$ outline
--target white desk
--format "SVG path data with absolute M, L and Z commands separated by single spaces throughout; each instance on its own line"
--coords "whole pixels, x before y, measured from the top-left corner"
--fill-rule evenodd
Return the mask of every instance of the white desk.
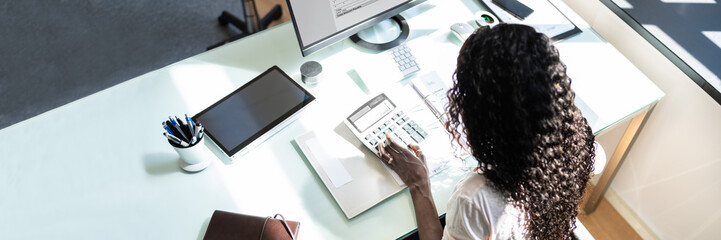
M 291 23 L 283 25 L 143 75 L 4 129 L 0 130 L 0 239 L 201 239 L 213 210 L 218 209 L 264 216 L 280 212 L 288 218 L 301 222 L 300 239 L 385 239 L 397 237 L 416 227 L 410 197 L 405 190 L 351 220 L 347 220 L 310 166 L 291 143 L 294 137 L 312 130 L 332 129 L 340 125 L 349 108 L 368 97 L 345 73 L 353 67 L 354 59 L 363 54 L 346 40 L 306 58 L 301 57 Z M 317 103 L 305 111 L 299 119 L 246 155 L 227 165 L 215 158 L 210 167 L 200 173 L 188 174 L 179 169 L 177 155 L 162 136 L 160 124 L 168 115 L 195 114 L 273 65 L 278 65 L 297 80 L 299 65 L 308 60 L 321 61 L 325 70 L 325 80 L 310 90 L 317 98 Z M 565 11 L 584 32 L 558 45 L 584 112 L 597 133 L 626 117 L 638 114 L 664 95 L 624 57 L 592 31 L 578 16 L 565 7 Z M 479 8 L 475 0 L 432 0 L 403 14 L 424 13 L 409 19 L 413 37 L 425 33 L 415 26 L 430 30 L 447 30 L 451 23 L 470 20 Z M 439 213 L 445 212 L 447 199 L 457 180 L 466 173 L 455 165 L 432 178 L 432 188 Z

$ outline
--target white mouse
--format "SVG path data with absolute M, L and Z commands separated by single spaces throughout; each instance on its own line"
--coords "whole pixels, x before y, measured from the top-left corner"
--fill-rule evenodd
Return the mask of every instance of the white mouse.
M 459 38 L 460 40 L 464 42 L 475 30 L 472 26 L 466 23 L 456 23 L 452 25 L 451 25 L 450 29 L 451 29 L 455 36 Z

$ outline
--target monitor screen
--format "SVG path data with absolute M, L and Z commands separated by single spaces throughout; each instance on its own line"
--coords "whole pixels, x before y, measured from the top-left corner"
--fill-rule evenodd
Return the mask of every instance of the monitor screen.
M 202 124 L 206 133 L 228 156 L 232 156 L 243 148 L 248 145 L 314 100 L 314 97 L 278 68 L 274 66 L 262 74 L 193 117 L 193 120 Z
M 426 0 L 287 0 L 288 7 L 289 9 L 303 56 L 305 56 L 322 48 L 352 35 L 381 21 L 389 18 L 409 8 L 424 2 Z

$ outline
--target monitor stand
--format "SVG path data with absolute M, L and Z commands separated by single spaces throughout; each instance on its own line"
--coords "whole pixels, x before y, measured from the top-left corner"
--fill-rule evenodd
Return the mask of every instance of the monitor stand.
M 406 19 L 399 15 L 395 15 L 389 19 L 383 21 L 373 26 L 363 30 L 351 36 L 350 39 L 356 44 L 366 49 L 381 51 L 387 50 L 399 45 L 408 38 L 410 32 Z

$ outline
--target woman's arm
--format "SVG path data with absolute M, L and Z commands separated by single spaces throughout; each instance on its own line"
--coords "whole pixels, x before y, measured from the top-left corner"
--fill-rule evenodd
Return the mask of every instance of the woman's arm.
M 427 240 L 431 239 L 436 240 L 441 239 L 443 231 L 442 227 L 438 218 L 431 190 L 427 167 L 425 161 L 425 157 L 418 146 L 411 145 L 413 153 L 404 147 L 402 147 L 393 141 L 387 134 L 387 144 L 379 143 L 379 156 L 390 168 L 394 170 L 409 188 L 413 202 L 420 239 Z
M 415 211 L 420 239 L 426 240 L 431 239 L 436 240 L 441 239 L 443 230 L 437 215 L 435 205 L 432 196 L 429 183 L 426 184 L 413 186 L 409 185 L 409 187 Z

